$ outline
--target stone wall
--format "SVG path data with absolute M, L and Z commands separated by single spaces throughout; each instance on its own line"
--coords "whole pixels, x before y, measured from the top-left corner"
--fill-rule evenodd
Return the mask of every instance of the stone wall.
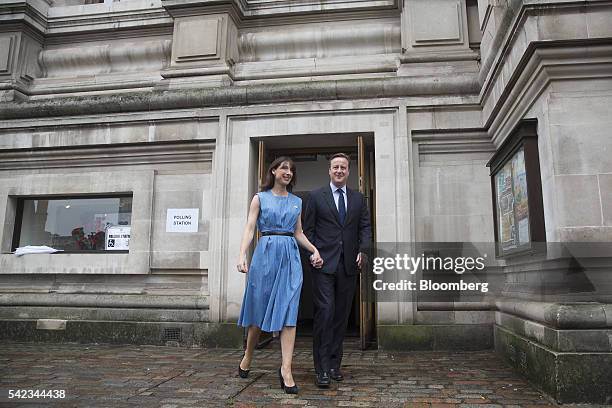
M 189 345 L 232 332 L 231 345 L 239 344 L 240 332 L 235 329 L 245 278 L 233 270 L 249 200 L 256 188 L 257 141 L 298 138 L 302 145 L 343 135 L 367 135 L 374 143 L 376 167 L 376 240 L 383 242 L 450 241 L 492 242 L 494 224 L 488 161 L 523 119 L 536 119 L 546 242 L 609 242 L 612 227 L 610 137 L 612 7 L 607 1 L 384 0 L 368 1 L 133 0 L 114 2 L 19 0 L 0 12 L 0 296 L 2 320 L 24 320 L 8 332 L 38 338 L 32 322 L 44 317 L 90 323 L 94 318 L 117 322 L 118 339 L 163 343 L 163 323 L 181 323 Z M 383 349 L 497 348 L 513 364 L 561 402 L 609 402 L 612 391 L 603 384 L 596 389 L 587 386 L 594 374 L 605 376 L 609 352 L 610 259 L 603 257 L 584 273 L 593 290 L 577 291 L 564 263 L 550 253 L 540 258 L 526 257 L 498 261 L 502 293 L 480 302 L 426 304 L 411 296 L 407 302 L 382 302 L 377 305 L 378 345 Z M 42 256 L 18 261 L 10 252 L 16 196 L 124 191 L 134 191 L 134 244 L 130 253 L 108 256 L 101 262 L 89 255 Z M 165 209 L 176 207 L 200 209 L 200 231 L 190 236 L 164 232 Z M 102 329 L 75 327 L 64 339 L 95 339 Z M 553 283 L 565 291 L 550 293 L 542 290 L 543 283 Z M 149 335 L 143 337 L 139 319 L 151 322 Z M 558 312 L 570 320 L 550 320 Z

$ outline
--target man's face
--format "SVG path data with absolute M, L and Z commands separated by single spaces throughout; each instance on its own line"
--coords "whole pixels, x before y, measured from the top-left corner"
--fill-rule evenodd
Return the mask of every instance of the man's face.
M 341 187 L 347 184 L 346 183 L 349 175 L 349 165 L 348 161 L 344 158 L 340 157 L 336 157 L 331 161 L 329 171 L 330 179 L 333 184 L 338 187 Z

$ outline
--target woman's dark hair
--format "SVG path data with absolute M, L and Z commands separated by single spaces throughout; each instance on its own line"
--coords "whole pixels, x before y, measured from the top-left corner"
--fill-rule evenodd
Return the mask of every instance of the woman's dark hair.
M 274 186 L 275 181 L 275 177 L 272 171 L 277 169 L 284 162 L 288 162 L 293 176 L 290 182 L 287 186 L 287 191 L 291 192 L 297 180 L 296 169 L 294 161 L 290 158 L 286 156 L 281 156 L 274 160 L 270 165 L 267 171 L 264 182 L 260 187 L 260 191 L 264 191 L 272 189 Z

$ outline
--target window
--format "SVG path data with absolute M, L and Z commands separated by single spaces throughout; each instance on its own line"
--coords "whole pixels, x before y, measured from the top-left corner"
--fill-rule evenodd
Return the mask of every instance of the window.
M 68 252 L 129 250 L 129 245 L 132 205 L 132 196 L 110 196 L 98 197 L 60 197 L 18 198 L 13 250 L 28 245 L 45 245 Z
M 521 122 L 495 154 L 488 164 L 491 169 L 491 182 L 493 197 L 495 240 L 497 244 L 497 255 L 503 256 L 536 250 L 535 243 L 540 242 L 545 242 L 545 230 L 542 199 L 542 194 L 537 139 L 537 120 L 529 119 Z

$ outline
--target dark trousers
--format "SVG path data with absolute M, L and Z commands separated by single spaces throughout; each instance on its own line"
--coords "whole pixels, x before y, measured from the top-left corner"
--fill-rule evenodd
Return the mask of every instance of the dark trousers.
M 356 276 L 348 276 L 345 271 L 343 259 L 341 259 L 338 268 L 334 274 L 328 274 L 315 270 L 311 272 L 314 310 L 313 345 L 313 355 L 315 371 L 320 372 L 340 368 L 343 351 L 343 343 L 354 296 L 357 278 Z

